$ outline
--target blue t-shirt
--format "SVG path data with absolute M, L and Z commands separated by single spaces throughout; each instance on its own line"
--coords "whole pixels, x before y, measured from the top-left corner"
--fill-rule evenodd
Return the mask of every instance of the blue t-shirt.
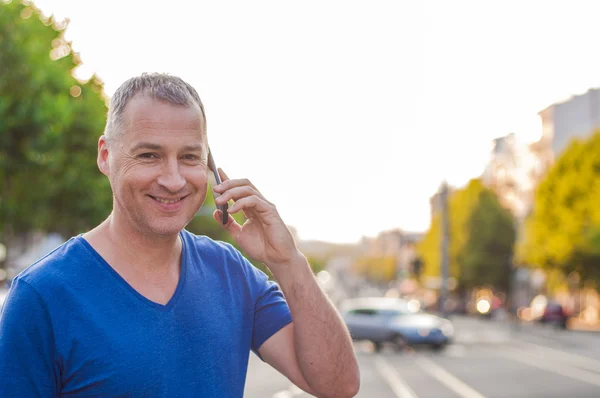
M 0 397 L 242 397 L 250 351 L 256 351 L 273 334 L 292 321 L 289 309 L 280 289 L 230 245 L 182 231 L 183 248 L 180 278 L 172 299 L 165 305 L 154 303 L 137 292 L 80 236 L 73 238 L 24 271 L 14 280 L 0 316 Z

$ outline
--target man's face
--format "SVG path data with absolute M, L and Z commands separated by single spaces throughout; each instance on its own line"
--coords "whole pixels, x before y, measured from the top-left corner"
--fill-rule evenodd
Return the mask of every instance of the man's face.
M 123 134 L 109 144 L 101 138 L 98 162 L 101 170 L 109 177 L 114 197 L 114 215 L 122 222 L 126 222 L 136 231 L 150 237 L 167 237 L 178 233 L 189 223 L 202 205 L 206 197 L 208 176 L 207 157 L 207 143 L 201 111 L 198 106 L 188 107 L 181 107 L 158 101 L 139 94 L 129 102 L 123 116 Z

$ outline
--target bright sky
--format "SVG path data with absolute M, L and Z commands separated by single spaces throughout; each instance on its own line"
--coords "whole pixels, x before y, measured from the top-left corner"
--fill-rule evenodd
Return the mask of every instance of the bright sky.
M 248 177 L 279 210 L 286 223 L 295 227 L 301 238 L 350 243 L 392 228 L 423 232 L 429 225 L 429 199 L 444 179 L 457 186 L 480 174 L 488 160 L 492 139 L 514 131 L 524 142 L 534 140 L 541 132 L 536 113 L 552 103 L 600 85 L 600 57 L 598 53 L 598 6 L 595 1 L 377 1 L 324 0 L 286 1 L 122 1 L 39 0 L 34 3 L 47 14 L 71 18 L 67 36 L 84 61 L 83 74 L 94 72 L 104 81 L 108 96 L 127 78 L 145 71 L 166 72 L 181 76 L 196 87 L 207 109 L 210 144 L 217 162 L 232 178 Z

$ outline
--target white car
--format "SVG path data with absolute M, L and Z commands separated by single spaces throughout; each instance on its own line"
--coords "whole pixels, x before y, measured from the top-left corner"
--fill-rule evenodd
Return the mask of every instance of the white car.
M 450 320 L 421 311 L 418 303 L 398 298 L 378 297 L 362 298 L 345 300 L 340 307 L 343 318 L 349 330 L 353 340 L 368 340 L 374 343 L 376 350 L 380 350 L 384 343 L 393 343 L 398 350 L 410 345 L 430 345 L 436 349 L 444 348 L 452 339 L 454 332 L 454 328 Z

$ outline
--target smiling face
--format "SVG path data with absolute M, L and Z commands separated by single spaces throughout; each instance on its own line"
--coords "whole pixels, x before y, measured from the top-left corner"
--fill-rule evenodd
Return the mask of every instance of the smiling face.
M 105 137 L 100 138 L 98 162 L 101 171 L 109 177 L 113 195 L 113 216 L 120 225 L 126 225 L 128 230 L 139 233 L 147 237 L 171 237 L 179 233 L 192 219 L 204 202 L 207 190 L 208 174 L 207 160 L 208 150 L 206 134 L 203 128 L 202 114 L 198 106 L 178 106 L 156 100 L 144 95 L 137 95 L 128 103 L 123 116 L 123 135 L 108 142 Z

